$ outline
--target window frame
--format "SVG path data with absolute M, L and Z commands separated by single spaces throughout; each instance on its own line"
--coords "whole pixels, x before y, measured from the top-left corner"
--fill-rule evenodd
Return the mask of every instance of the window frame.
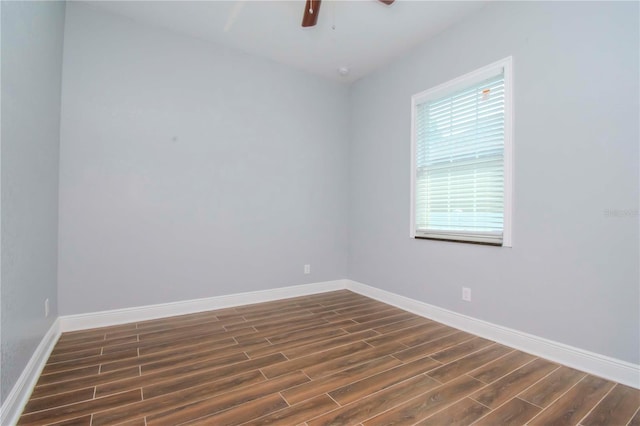
M 410 214 L 410 239 L 428 239 L 491 245 L 505 247 L 512 247 L 513 196 L 513 61 L 511 56 L 493 63 L 411 96 L 411 127 Z M 504 191 L 503 234 L 502 245 L 478 241 L 472 237 L 466 236 L 464 231 L 451 231 L 442 233 L 442 238 L 435 236 L 440 232 L 434 232 L 432 236 L 427 237 L 416 235 L 416 176 L 417 172 L 416 155 L 417 149 L 416 114 L 418 105 L 432 99 L 440 98 L 468 86 L 475 84 L 500 72 L 504 72 L 504 105 L 505 109 L 504 122 Z

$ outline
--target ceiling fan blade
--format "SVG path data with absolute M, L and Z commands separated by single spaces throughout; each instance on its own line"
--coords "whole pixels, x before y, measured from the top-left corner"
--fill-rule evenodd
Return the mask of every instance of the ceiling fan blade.
M 378 0 L 387 5 L 391 5 L 396 0 Z
M 315 26 L 317 22 L 320 8 L 321 0 L 306 0 L 306 3 L 302 23 L 302 27 L 308 27 Z

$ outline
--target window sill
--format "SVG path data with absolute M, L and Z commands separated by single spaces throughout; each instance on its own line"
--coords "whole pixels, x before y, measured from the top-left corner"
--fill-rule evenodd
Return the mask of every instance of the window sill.
M 445 241 L 448 242 L 463 243 L 477 245 L 481 245 L 497 247 L 504 247 L 503 244 L 487 242 L 472 241 L 459 239 L 441 238 L 429 237 L 419 236 L 415 236 L 414 239 L 421 240 Z

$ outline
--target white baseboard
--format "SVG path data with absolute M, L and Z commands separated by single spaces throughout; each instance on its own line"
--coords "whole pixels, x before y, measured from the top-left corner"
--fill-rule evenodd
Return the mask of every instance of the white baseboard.
M 29 361 L 2 405 L 0 409 L 0 425 L 15 425 L 18 420 L 45 365 L 47 360 L 57 341 L 61 333 L 59 319 L 56 319 L 42 339 Z
M 350 280 L 346 280 L 346 288 L 352 291 L 447 325 L 497 342 L 570 367 L 607 379 L 640 389 L 640 365 L 638 365 L 585 350 L 491 323 L 451 311 Z
M 538 356 L 583 371 L 636 388 L 640 388 L 640 366 L 603 355 L 581 349 L 471 317 L 357 282 L 352 280 L 344 279 L 251 292 L 139 307 L 60 317 L 60 331 L 65 332 L 134 322 L 250 304 L 344 289 L 350 290 L 416 314 Z
M 60 317 L 60 327 L 62 332 L 72 331 L 109 326 L 193 313 L 276 300 L 338 290 L 346 288 L 346 280 L 336 280 L 264 290 L 183 301 L 91 313 L 65 316 Z

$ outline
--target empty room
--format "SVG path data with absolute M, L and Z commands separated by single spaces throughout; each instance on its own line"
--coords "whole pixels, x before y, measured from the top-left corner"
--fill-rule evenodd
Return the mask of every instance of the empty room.
M 1 1 L 0 397 L 2 425 L 282 425 L 286 426 L 483 425 L 640 425 L 640 2 L 332 0 L 250 1 Z

